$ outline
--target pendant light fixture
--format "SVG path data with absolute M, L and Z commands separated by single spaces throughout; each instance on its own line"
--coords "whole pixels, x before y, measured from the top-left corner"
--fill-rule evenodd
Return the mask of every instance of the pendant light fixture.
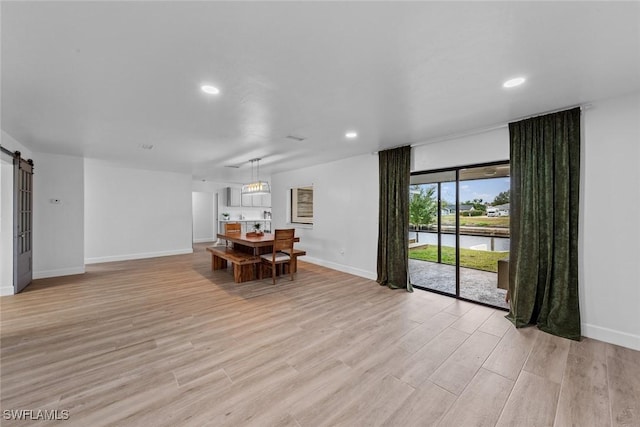
M 250 160 L 251 163 L 252 175 L 251 177 L 252 182 L 242 185 L 241 194 L 256 195 L 270 194 L 270 186 L 268 182 L 264 181 L 260 181 L 259 176 L 259 164 L 260 158 Z M 257 171 L 254 179 L 254 163 L 256 167 Z

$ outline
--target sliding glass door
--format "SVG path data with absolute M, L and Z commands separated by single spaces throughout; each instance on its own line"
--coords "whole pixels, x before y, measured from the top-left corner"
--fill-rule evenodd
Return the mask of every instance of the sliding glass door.
M 505 298 L 508 275 L 509 227 L 509 163 L 503 162 L 416 173 L 411 176 L 410 197 L 409 263 L 411 281 L 415 287 L 433 291 L 501 308 L 508 308 Z

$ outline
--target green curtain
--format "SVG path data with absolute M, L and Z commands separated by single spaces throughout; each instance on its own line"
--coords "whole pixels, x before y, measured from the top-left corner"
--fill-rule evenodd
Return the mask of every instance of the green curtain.
M 509 289 L 511 308 L 508 317 L 517 328 L 534 323 L 543 331 L 578 341 L 581 337 L 578 292 L 578 228 L 580 161 L 580 108 L 569 110 L 524 120 L 509 124 L 510 140 L 511 184 L 511 233 Z
M 411 150 L 410 146 L 398 148 L 379 152 L 379 223 L 377 273 L 377 283 L 393 289 L 405 289 L 410 292 L 414 291 L 408 279 L 408 240 L 410 164 Z

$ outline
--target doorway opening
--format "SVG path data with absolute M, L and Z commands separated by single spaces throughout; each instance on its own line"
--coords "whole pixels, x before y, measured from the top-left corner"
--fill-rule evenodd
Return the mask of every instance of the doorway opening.
M 412 284 L 417 288 L 440 293 L 502 309 L 509 309 L 505 301 L 508 278 L 508 262 L 510 238 L 509 229 L 510 217 L 509 200 L 510 182 L 508 161 L 413 173 L 410 182 L 409 274 Z

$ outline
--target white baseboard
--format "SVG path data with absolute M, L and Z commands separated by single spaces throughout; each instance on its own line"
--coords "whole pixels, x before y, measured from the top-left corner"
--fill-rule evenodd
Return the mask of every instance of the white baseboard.
M 80 274 L 85 274 L 85 269 L 84 264 L 83 266 L 70 268 L 50 270 L 36 271 L 33 272 L 33 279 L 38 279 L 54 277 L 73 275 Z
M 179 249 L 181 250 L 164 251 L 119 255 L 101 257 L 85 258 L 85 264 L 90 264 L 110 262 L 131 260 L 151 258 L 167 256 L 189 254 L 193 253 L 193 248 Z
M 583 336 L 632 349 L 636 350 L 640 350 L 640 336 L 589 324 L 582 323 L 581 327 Z
M 3 296 L 14 295 L 14 290 L 13 286 L 8 287 L 4 286 L 2 287 L 0 287 L 0 296 Z
M 64 276 L 81 274 L 85 274 L 85 269 L 84 264 L 83 266 L 70 268 L 50 270 L 35 271 L 31 274 L 33 279 L 39 279 Z M 2 286 L 0 289 L 0 296 L 14 295 L 14 286 Z
M 307 256 L 299 259 L 303 261 L 322 266 L 361 277 L 373 280 L 377 280 L 377 273 L 372 272 L 340 264 L 311 257 Z
M 193 239 L 193 243 L 201 243 L 212 242 L 216 241 L 216 237 L 211 236 L 213 237 L 201 238 Z

